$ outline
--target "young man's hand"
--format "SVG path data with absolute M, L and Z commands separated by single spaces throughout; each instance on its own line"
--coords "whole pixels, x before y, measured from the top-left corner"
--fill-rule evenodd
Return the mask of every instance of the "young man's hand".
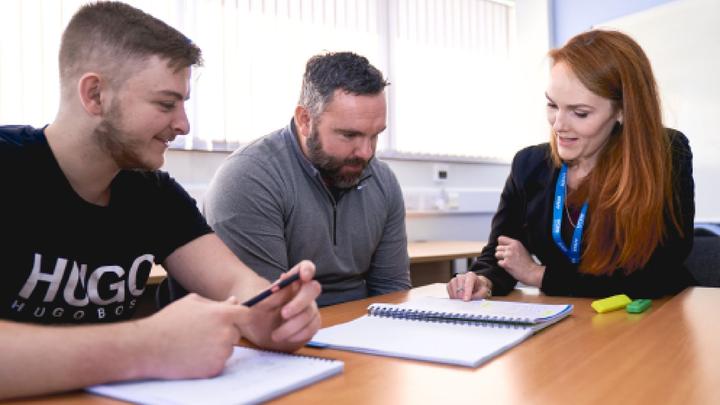
M 147 344 L 144 349 L 147 355 L 142 358 L 147 360 L 139 374 L 147 377 L 172 379 L 177 378 L 202 378 L 214 376 L 221 372 L 235 345 L 239 342 L 241 335 L 240 320 L 248 318 L 249 309 L 239 304 L 234 296 L 224 301 L 213 301 L 194 294 L 189 294 L 150 317 L 137 321 L 138 333 L 143 335 Z
M 281 351 L 292 351 L 301 347 L 314 336 L 321 324 L 320 315 L 315 301 L 321 291 L 321 285 L 313 279 L 315 272 L 315 265 L 309 261 L 302 261 L 282 276 L 277 282 L 299 272 L 300 276 L 299 280 L 276 292 L 266 299 L 252 307 L 247 314 L 243 314 L 243 319 L 240 323 L 243 334 L 247 339 L 261 347 Z

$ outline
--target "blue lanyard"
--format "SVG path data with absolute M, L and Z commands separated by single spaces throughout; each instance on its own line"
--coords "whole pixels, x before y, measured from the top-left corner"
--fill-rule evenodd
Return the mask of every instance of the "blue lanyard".
M 582 234 L 588 207 L 588 202 L 583 203 L 571 241 L 571 245 L 569 249 L 564 242 L 561 235 L 561 227 L 563 215 L 564 202 L 566 195 L 567 169 L 567 165 L 563 164 L 558 178 L 556 184 L 553 212 L 552 235 L 556 244 L 560 249 L 569 259 L 571 263 L 576 264 L 580 262 L 580 257 Z

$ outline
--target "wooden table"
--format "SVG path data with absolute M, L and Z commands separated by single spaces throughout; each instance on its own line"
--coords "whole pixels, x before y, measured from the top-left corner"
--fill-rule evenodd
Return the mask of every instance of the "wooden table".
M 452 268 L 449 264 L 454 259 L 472 258 L 478 256 L 486 242 L 474 241 L 421 241 L 421 242 L 408 242 L 408 251 L 411 267 L 411 271 L 418 274 L 423 280 L 427 278 L 422 274 L 428 266 L 424 263 L 440 264 L 443 270 L 439 271 L 433 268 L 433 273 L 443 273 L 441 277 L 447 277 L 446 272 L 451 272 Z M 160 266 L 156 264 L 151 271 L 148 284 L 159 284 L 166 275 L 165 270 Z M 433 280 L 436 281 L 446 281 L 444 280 Z
M 454 275 L 459 270 L 455 268 L 454 261 L 457 259 L 470 259 L 479 256 L 486 242 L 476 241 L 425 241 L 423 242 L 412 242 L 408 243 L 408 251 L 410 259 L 410 273 L 413 288 L 433 283 L 447 283 Z
M 524 404 L 720 404 L 720 318 L 716 312 L 720 305 L 720 289 L 691 288 L 671 299 L 656 300 L 647 312 L 635 315 L 620 311 L 598 315 L 589 308 L 590 299 L 543 296 L 532 292 L 516 291 L 505 299 L 549 303 L 569 303 L 575 305 L 573 315 L 531 337 L 525 342 L 476 369 L 330 350 L 303 348 L 301 354 L 339 359 L 345 362 L 345 373 L 282 397 L 273 402 L 279 404 L 423 404 L 428 403 L 461 404 L 469 403 Z M 324 327 L 362 316 L 370 302 L 401 302 L 411 297 L 430 295 L 444 296 L 444 285 L 436 284 L 411 290 L 338 305 L 321 309 Z M 116 404 L 116 401 L 83 393 L 70 393 L 20 403 Z
M 421 241 L 417 242 L 408 242 L 408 252 L 411 264 L 446 261 L 450 261 L 455 259 L 472 258 L 479 255 L 486 243 L 479 241 Z

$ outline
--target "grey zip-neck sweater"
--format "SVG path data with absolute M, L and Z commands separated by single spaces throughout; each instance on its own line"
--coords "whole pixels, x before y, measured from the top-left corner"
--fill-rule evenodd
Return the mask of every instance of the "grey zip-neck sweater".
M 327 305 L 410 288 L 404 203 L 399 183 L 386 163 L 373 159 L 363 173 L 359 184 L 343 193 L 337 202 L 323 181 L 319 172 L 302 152 L 291 123 L 286 127 L 259 139 L 230 155 L 217 172 L 204 199 L 204 212 L 210 225 L 243 262 L 267 280 L 274 280 L 301 260 L 308 259 L 316 264 L 316 278 L 324 288 L 317 304 Z

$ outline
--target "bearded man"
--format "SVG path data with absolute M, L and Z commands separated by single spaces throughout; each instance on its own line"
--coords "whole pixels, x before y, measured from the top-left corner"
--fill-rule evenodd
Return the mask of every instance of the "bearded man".
M 244 263 L 266 279 L 275 279 L 303 257 L 316 263 L 316 280 L 320 281 L 323 293 L 318 299 L 318 305 L 328 305 L 410 288 L 404 203 L 399 183 L 387 164 L 374 158 L 378 137 L 386 127 L 386 98 L 384 89 L 388 84 L 381 72 L 370 64 L 366 58 L 350 52 L 339 52 L 313 56 L 307 63 L 299 101 L 290 124 L 236 151 L 225 161 L 216 174 L 204 199 L 204 214 L 215 231 Z

